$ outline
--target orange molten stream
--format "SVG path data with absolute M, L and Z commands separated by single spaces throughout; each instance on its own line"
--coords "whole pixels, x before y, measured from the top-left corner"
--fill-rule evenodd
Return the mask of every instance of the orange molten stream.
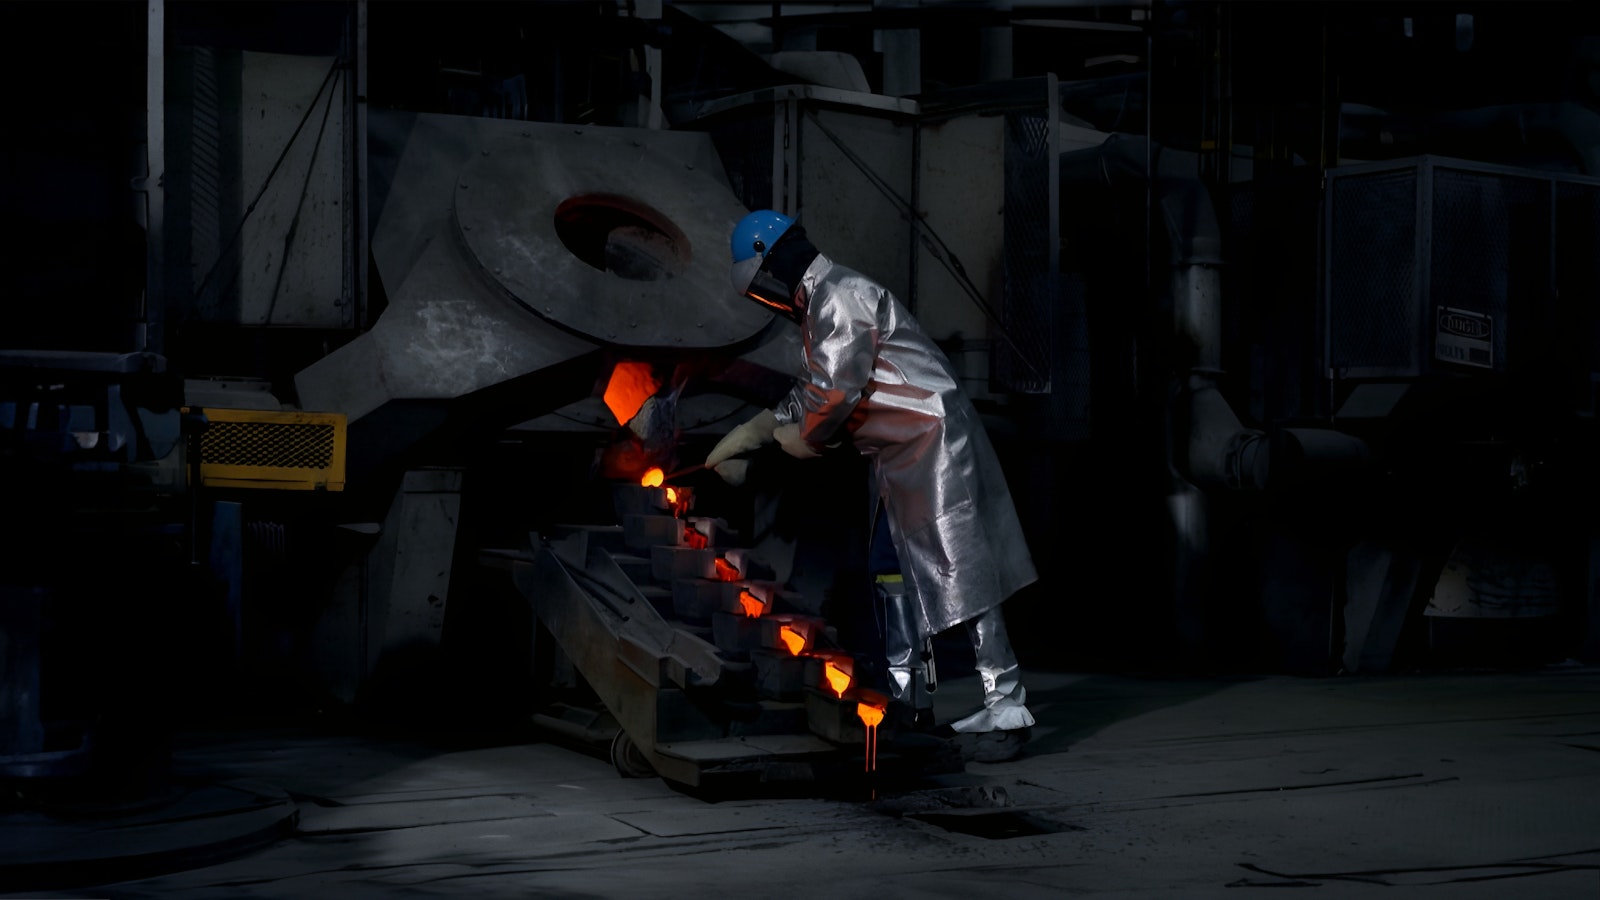
M 665 473 L 660 467 L 652 467 L 644 473 L 641 479 L 641 485 L 647 487 L 659 487 L 664 481 Z
M 727 582 L 737 581 L 739 578 L 739 570 L 734 566 L 723 558 L 717 557 L 714 561 L 717 576 L 720 581 Z
M 793 655 L 799 655 L 804 648 L 806 641 L 804 636 L 789 625 L 781 625 L 780 630 L 780 638 L 785 645 Z
M 743 614 L 750 618 L 758 617 L 765 611 L 765 603 L 747 590 L 741 590 L 739 598 Z
M 885 709 L 866 703 L 857 703 L 857 714 L 866 727 L 865 771 L 870 772 L 875 770 L 877 727 L 885 715 Z
M 672 487 L 667 487 L 665 490 L 665 498 L 669 504 L 676 504 L 678 500 L 678 495 L 676 489 Z
M 615 365 L 603 396 L 603 401 L 613 414 L 619 424 L 626 425 L 638 412 L 646 400 L 656 393 L 660 386 L 654 377 L 651 364 L 643 362 L 623 362 Z
M 851 681 L 851 674 L 832 660 L 828 660 L 825 664 L 824 671 L 824 676 L 829 688 L 840 698 L 849 686 Z M 860 712 L 860 706 L 858 703 L 858 714 L 865 720 L 865 715 Z

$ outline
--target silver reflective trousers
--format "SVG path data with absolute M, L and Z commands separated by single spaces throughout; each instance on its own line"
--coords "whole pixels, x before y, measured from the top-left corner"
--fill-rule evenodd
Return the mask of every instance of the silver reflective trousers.
M 891 698 L 919 711 L 932 709 L 932 693 L 937 689 L 937 675 L 934 667 L 931 638 L 923 635 L 917 625 L 916 613 L 903 589 L 903 581 L 880 581 L 875 584 L 876 599 L 879 605 L 879 620 L 884 642 L 887 681 Z
M 1032 726 L 1036 722 L 1026 706 L 1026 696 L 1019 665 L 1009 640 L 1001 611 L 998 606 L 963 624 L 971 641 L 983 693 L 983 708 L 951 724 L 954 731 L 971 733 L 1019 729 Z M 879 582 L 876 591 L 882 612 L 888 687 L 891 698 L 917 711 L 930 710 L 937 681 L 931 638 L 921 633 L 899 582 Z
M 1026 706 L 1026 690 L 1022 683 L 1020 669 L 1008 637 L 1000 608 L 996 607 L 965 623 L 975 654 L 975 667 L 980 677 L 984 694 L 984 708 L 951 724 L 954 731 L 964 733 L 1012 730 L 1033 726 L 1035 720 Z

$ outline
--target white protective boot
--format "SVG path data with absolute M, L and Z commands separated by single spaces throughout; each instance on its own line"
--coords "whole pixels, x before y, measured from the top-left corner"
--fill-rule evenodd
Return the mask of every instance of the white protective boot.
M 965 623 L 974 649 L 976 669 L 980 676 L 984 693 L 984 707 L 952 724 L 951 728 L 961 740 L 964 756 L 979 761 L 1000 761 L 1015 757 L 1030 736 L 1029 730 L 1036 721 L 1026 705 L 1026 691 L 1021 679 L 1019 665 L 1009 641 L 1001 611 L 998 606 Z

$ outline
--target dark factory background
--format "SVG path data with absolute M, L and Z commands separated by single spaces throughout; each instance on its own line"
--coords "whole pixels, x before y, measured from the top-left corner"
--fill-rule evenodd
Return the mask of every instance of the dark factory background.
M 147 765 L 175 724 L 220 716 L 340 711 L 488 731 L 527 721 L 566 672 L 532 604 L 491 561 L 567 525 L 616 525 L 612 486 L 637 481 L 646 461 L 689 468 L 731 427 L 785 389 L 796 337 L 728 296 L 724 223 L 761 206 L 799 214 L 822 251 L 881 280 L 905 300 L 958 365 L 1002 458 L 1041 578 L 1004 606 L 1025 669 L 1321 676 L 1600 661 L 1595 409 L 1600 368 L 1600 26 L 1585 2 L 1149 3 L 150 2 L 6 4 L 8 99 L 0 332 L 0 457 L 6 462 L 0 769 L 15 777 Z M 848 454 L 804 464 L 773 454 L 743 490 L 702 472 L 681 479 L 733 534 L 764 534 L 790 583 L 850 636 L 864 634 L 865 468 Z M 663 387 L 649 428 L 610 415 L 601 394 L 626 362 L 648 362 Z M 301 460 L 251 453 L 302 428 L 321 429 Z M 548 196 L 562 202 L 553 221 L 532 214 Z M 959 669 L 961 640 L 940 649 Z

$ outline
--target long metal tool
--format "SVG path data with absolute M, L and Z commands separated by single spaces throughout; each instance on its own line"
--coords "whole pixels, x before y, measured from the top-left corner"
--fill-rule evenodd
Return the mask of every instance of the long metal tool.
M 704 462 L 674 471 L 663 476 L 663 482 L 671 481 L 677 478 L 688 475 L 707 468 Z

